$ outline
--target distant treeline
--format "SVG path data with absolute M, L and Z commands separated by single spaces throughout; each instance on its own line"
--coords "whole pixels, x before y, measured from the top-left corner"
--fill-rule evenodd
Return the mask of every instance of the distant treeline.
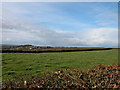
M 68 47 L 70 48 L 58 48 L 44 49 L 36 49 L 30 50 L 26 50 L 22 49 L 24 50 L 10 49 L 1 49 L 0 52 L 5 53 L 36 53 L 49 52 L 66 52 L 79 51 L 89 51 L 102 50 L 109 50 L 113 48 L 79 48 L 75 47 L 77 48 L 73 47 L 75 48 L 71 47 L 72 48 Z

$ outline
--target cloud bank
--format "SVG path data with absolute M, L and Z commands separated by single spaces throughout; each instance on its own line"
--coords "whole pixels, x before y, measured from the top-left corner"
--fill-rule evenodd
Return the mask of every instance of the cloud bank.
M 25 25 L 14 22 L 6 21 L 5 20 L 2 22 L 3 28 L 2 26 L 3 32 L 2 31 L 3 37 L 3 43 L 8 44 L 25 44 L 42 45 L 59 46 L 108 46 L 117 47 L 118 43 L 118 32 L 117 28 L 96 28 L 84 31 L 79 31 L 73 32 L 61 30 L 62 31 L 58 30 L 60 31 L 53 30 L 44 26 L 36 27 L 32 27 Z

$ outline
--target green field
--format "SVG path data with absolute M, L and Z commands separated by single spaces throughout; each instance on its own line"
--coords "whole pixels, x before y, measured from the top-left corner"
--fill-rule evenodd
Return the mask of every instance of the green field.
M 48 71 L 53 71 L 61 69 L 64 69 L 69 67 L 73 68 L 86 69 L 90 68 L 95 65 L 100 64 L 106 64 L 104 65 L 114 64 L 118 63 L 118 51 L 117 49 L 113 49 L 111 50 L 93 51 L 88 51 L 70 52 L 66 52 L 42 53 L 3 53 L 2 56 L 2 69 L 3 81 L 7 79 L 12 79 L 16 77 L 25 77 L 29 75 L 37 75 L 43 72 Z

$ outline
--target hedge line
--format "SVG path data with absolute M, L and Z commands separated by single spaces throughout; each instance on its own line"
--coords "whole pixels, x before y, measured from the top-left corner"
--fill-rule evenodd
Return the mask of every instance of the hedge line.
M 102 50 L 109 50 L 113 48 L 93 48 L 91 49 L 60 49 L 62 50 L 58 49 L 60 50 L 55 49 L 57 50 L 53 49 L 47 49 L 49 50 L 45 49 L 40 49 L 42 50 L 38 49 L 39 50 L 35 49 L 37 50 L 22 50 L 8 49 L 4 49 L 0 50 L 0 52 L 5 53 L 36 53 L 49 52 L 66 52 L 79 51 L 89 51 Z

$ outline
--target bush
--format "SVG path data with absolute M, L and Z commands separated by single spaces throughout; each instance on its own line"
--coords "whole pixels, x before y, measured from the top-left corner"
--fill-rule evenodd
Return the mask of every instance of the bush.
M 42 75 L 33 77 L 32 75 L 31 78 L 27 79 L 21 79 L 7 82 L 3 82 L 3 88 L 34 88 L 54 88 L 52 89 L 59 88 L 85 88 L 83 89 L 92 88 L 119 88 L 120 86 L 120 75 L 118 75 L 118 70 L 120 70 L 120 66 L 119 68 L 118 65 L 97 65 L 95 67 L 84 72 L 85 71 L 81 71 L 78 69 L 68 69 L 64 71 L 60 70 L 59 70 L 55 72 L 49 72 L 45 73 Z

